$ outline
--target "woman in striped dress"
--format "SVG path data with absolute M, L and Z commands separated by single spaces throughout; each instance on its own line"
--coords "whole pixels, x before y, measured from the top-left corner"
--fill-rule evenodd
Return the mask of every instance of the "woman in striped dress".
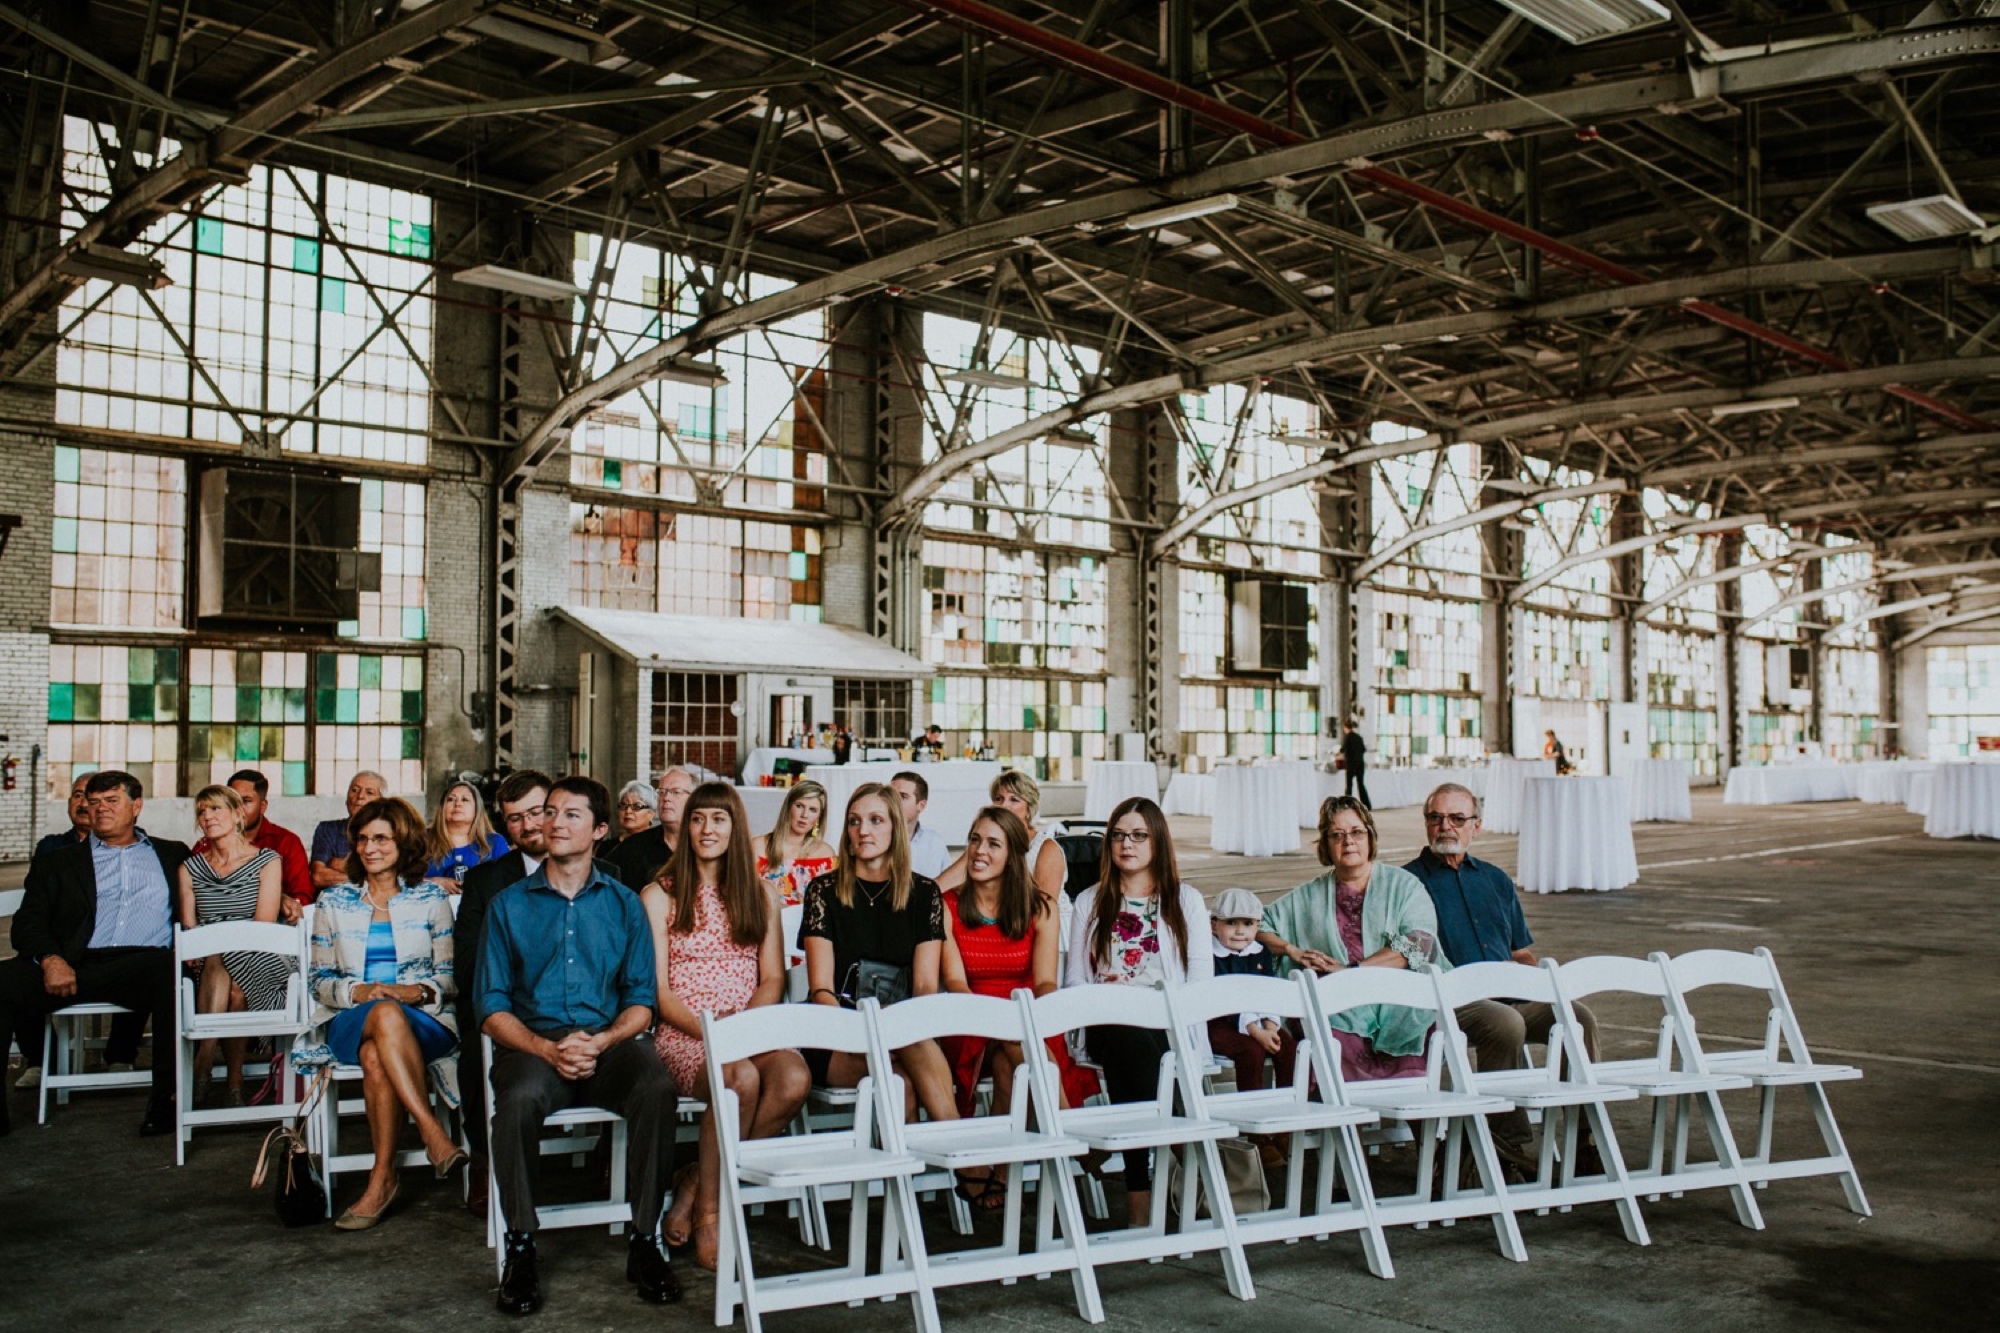
M 196 794 L 195 816 L 208 850 L 189 858 L 179 869 L 179 923 L 186 928 L 239 920 L 277 922 L 282 898 L 282 862 L 275 851 L 255 847 L 242 833 L 241 798 L 228 786 L 212 785 Z M 281 955 L 259 952 L 234 952 L 204 961 L 197 984 L 197 1008 L 201 1013 L 282 1008 L 293 966 Z M 226 1072 L 225 1105 L 243 1106 L 244 1038 L 221 1043 Z M 216 1042 L 199 1042 L 194 1053 L 194 1083 L 198 1102 L 210 1101 L 209 1078 L 215 1064 Z

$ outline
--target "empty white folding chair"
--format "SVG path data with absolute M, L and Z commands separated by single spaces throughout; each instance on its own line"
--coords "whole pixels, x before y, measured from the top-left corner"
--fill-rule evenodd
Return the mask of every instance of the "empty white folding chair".
M 1378 1214 L 1385 1225 L 1417 1225 L 1491 1216 L 1501 1254 L 1511 1260 L 1526 1261 L 1526 1253 L 1486 1116 L 1513 1109 L 1508 1099 L 1473 1091 L 1462 1034 L 1431 973 L 1357 965 L 1315 979 L 1310 993 L 1318 1015 L 1308 1029 L 1321 1068 L 1338 1069 L 1340 1047 L 1331 1034 L 1330 1018 L 1352 1009 L 1386 1005 L 1433 1011 L 1435 1021 L 1426 1074 L 1392 1079 L 1343 1081 L 1343 1101 L 1375 1111 L 1382 1119 L 1410 1125 L 1419 1148 L 1414 1192 L 1406 1196 L 1376 1199 Z M 1469 1145 L 1479 1181 L 1478 1188 L 1460 1188 L 1461 1154 Z M 1432 1169 L 1440 1139 L 1444 1146 L 1441 1190 L 1432 1192 Z
M 1764 993 L 1768 1005 L 1763 1045 L 1745 1050 L 1717 1051 L 1702 1047 L 1709 1069 L 1745 1077 L 1760 1094 L 1760 1111 L 1757 1153 L 1744 1161 L 1752 1180 L 1761 1188 L 1771 1180 L 1830 1175 L 1839 1177 L 1851 1211 L 1866 1217 L 1872 1212 L 1825 1092 L 1827 1083 L 1861 1079 L 1862 1071 L 1853 1065 L 1817 1063 L 1812 1057 L 1770 951 L 1761 946 L 1752 953 L 1720 950 L 1696 950 L 1670 959 L 1666 967 L 1682 999 L 1699 988 L 1720 985 L 1742 987 Z M 1810 1107 L 1826 1153 L 1816 1158 L 1772 1159 L 1777 1093 L 1787 1087 L 1800 1088 Z
M 540 1156 L 569 1155 L 579 1166 L 596 1146 L 600 1132 L 611 1135 L 608 1197 L 602 1199 L 556 1204 L 537 1204 L 537 1225 L 543 1229 L 605 1225 L 614 1236 L 622 1234 L 627 1224 L 634 1220 L 626 1186 L 628 1145 L 628 1127 L 622 1116 L 604 1107 L 574 1106 L 555 1111 L 544 1119 Z M 487 1199 L 487 1243 L 495 1252 L 496 1272 L 504 1273 L 505 1252 L 499 1241 L 506 1230 L 498 1174 L 490 1172 Z M 487 1142 L 493 1143 L 493 1122 L 496 1097 L 490 1083 L 496 1052 L 491 1037 L 482 1033 L 480 1038 L 488 1085 L 486 1104 Z
M 1636 1101 L 1637 1089 L 1600 1080 L 1585 1048 L 1579 1023 L 1556 983 L 1553 961 L 1538 967 L 1512 962 L 1478 962 L 1436 976 L 1445 1005 L 1455 1010 L 1479 1000 L 1536 1002 L 1552 1006 L 1556 1016 L 1543 1064 L 1508 1070 L 1478 1070 L 1472 1074 L 1472 1090 L 1505 1098 L 1523 1111 L 1543 1114 L 1537 1177 L 1528 1188 L 1511 1190 L 1523 1207 L 1531 1206 L 1539 1212 L 1604 1201 L 1616 1203 L 1626 1238 L 1635 1244 L 1651 1243 L 1637 1203 L 1637 1187 L 1628 1175 L 1607 1108 L 1610 1103 Z M 1579 1130 L 1587 1123 L 1603 1166 L 1602 1172 L 1580 1179 L 1577 1170 Z
M 1719 1094 L 1750 1087 L 1749 1078 L 1709 1067 L 1667 968 L 1667 955 L 1657 952 L 1645 959 L 1600 955 L 1565 962 L 1556 967 L 1557 987 L 1571 1004 L 1605 992 L 1623 992 L 1650 998 L 1660 1006 L 1656 1039 L 1651 1054 L 1596 1062 L 1596 1074 L 1602 1081 L 1634 1087 L 1642 1098 L 1652 1098 L 1652 1135 L 1647 1167 L 1631 1174 L 1650 1188 L 1646 1198 L 1657 1200 L 1664 1191 L 1677 1197 L 1688 1189 L 1728 1188 L 1741 1224 L 1759 1230 L 1764 1224 Z M 1699 1115 L 1716 1160 L 1689 1164 L 1686 1149 L 1691 1117 Z M 1668 1129 L 1676 1125 L 1673 1155 L 1668 1157 Z
M 176 1162 L 184 1165 L 187 1145 L 196 1127 L 290 1119 L 300 1110 L 300 1081 L 288 1067 L 271 1100 L 263 1105 L 195 1109 L 194 1089 L 205 1084 L 212 1070 L 195 1068 L 195 1046 L 206 1041 L 269 1037 L 274 1044 L 271 1060 L 288 1062 L 295 1040 L 310 1026 L 308 981 L 309 926 L 230 920 L 188 930 L 177 926 L 174 931 L 175 968 L 180 980 L 174 1014 L 179 1069 L 176 1105 Z M 270 953 L 286 958 L 292 966 L 284 999 L 277 1009 L 206 1013 L 198 1012 L 195 981 L 185 973 L 185 964 L 198 959 L 220 967 L 222 954 L 236 952 Z
M 109 1002 L 84 1002 L 50 1012 L 44 1024 L 43 1043 L 39 1054 L 23 1053 L 24 1064 L 39 1061 L 42 1073 L 38 1094 L 38 1123 L 46 1124 L 51 1094 L 58 1105 L 67 1105 L 72 1091 L 93 1091 L 150 1086 L 153 1077 L 147 1069 L 89 1071 L 85 1066 L 89 1050 L 102 1047 L 102 1041 L 87 1035 L 88 1023 L 130 1011 Z
M 760 1333 L 762 1316 L 778 1311 L 912 1295 L 918 1333 L 939 1333 L 938 1317 L 912 1180 L 925 1165 L 901 1145 L 901 1107 L 886 1116 L 887 1097 L 900 1089 L 879 1087 L 872 1073 L 861 1081 L 849 1125 L 780 1138 L 743 1140 L 737 1101 L 723 1074 L 725 1065 L 776 1050 L 800 1048 L 843 1052 L 869 1058 L 871 1042 L 867 1012 L 875 1001 L 864 999 L 861 1011 L 818 1005 L 773 1005 L 745 1010 L 725 1018 L 702 1014 L 704 1050 L 720 1157 L 720 1245 L 716 1275 L 714 1321 L 719 1326 L 731 1324 L 740 1305 L 748 1333 Z M 810 1189 L 829 1199 L 844 1191 L 850 1204 L 847 1262 L 840 1267 L 760 1277 L 753 1263 L 746 1224 L 754 1204 L 800 1198 Z M 870 1197 L 878 1188 L 883 1199 L 884 1257 L 877 1273 L 868 1272 Z
M 1360 1129 L 1380 1123 L 1376 1111 L 1347 1103 L 1337 1069 L 1313 1078 L 1320 1048 L 1309 1041 L 1301 1045 L 1295 1079 L 1288 1085 L 1221 1092 L 1210 1090 L 1204 1077 L 1187 1080 L 1187 1108 L 1190 1115 L 1227 1122 L 1243 1135 L 1289 1136 L 1291 1153 L 1284 1200 L 1262 1213 L 1237 1216 L 1238 1228 L 1246 1244 L 1326 1237 L 1336 1232 L 1359 1231 L 1368 1268 L 1381 1278 L 1394 1276 L 1366 1165 Z M 1257 976 L 1225 976 L 1169 989 L 1165 994 L 1174 1022 L 1169 1036 L 1177 1045 L 1178 1067 L 1200 1069 L 1209 1052 L 1201 1038 L 1210 1019 L 1246 1013 L 1265 1014 L 1304 1024 L 1316 1021 L 1306 973 L 1287 981 Z M 1305 1150 L 1310 1145 L 1318 1151 L 1312 1199 L 1305 1199 Z M 1347 1190 L 1347 1202 L 1337 1203 L 1333 1195 L 1340 1184 Z
M 1069 1163 L 1088 1151 L 1081 1141 L 1054 1130 L 1048 1108 L 1060 1109 L 1060 1096 L 1050 1061 L 1026 1059 L 1035 1047 L 1022 1001 L 967 994 L 933 994 L 885 1008 L 872 1008 L 871 1078 L 894 1083 L 893 1053 L 918 1042 L 956 1036 L 1019 1044 L 1025 1057 L 1014 1081 L 1010 1106 L 965 1119 L 902 1124 L 903 1148 L 933 1169 L 957 1174 L 970 1169 L 1008 1168 L 1000 1245 L 930 1256 L 930 1273 L 935 1286 L 954 1286 L 1070 1271 L 1080 1316 L 1090 1323 L 1102 1322 L 1104 1316 L 1089 1253 L 1086 1228 Z M 1030 1167 L 1036 1168 L 1036 1248 L 1025 1252 L 1022 1245 L 1023 1201 Z M 903 1111 L 900 1094 L 887 1099 L 884 1115 Z
M 1216 1143 L 1236 1135 L 1236 1127 L 1225 1121 L 1176 1112 L 1175 1093 L 1181 1081 L 1172 1049 L 1162 1059 L 1155 1100 L 1068 1109 L 1047 1107 L 1051 1129 L 1105 1153 L 1155 1152 L 1157 1176 L 1165 1177 L 1163 1151 L 1179 1150 L 1188 1175 L 1198 1174 L 1211 1206 L 1209 1218 L 1197 1218 L 1192 1208 L 1183 1211 L 1177 1231 L 1168 1231 L 1167 1190 L 1154 1188 L 1149 1218 L 1125 1229 L 1091 1235 L 1092 1261 L 1098 1264 L 1160 1259 L 1208 1250 L 1219 1250 L 1229 1292 L 1241 1300 L 1254 1300 L 1254 1288 Z M 1059 990 L 1033 1000 L 1028 1006 L 1036 1044 L 1096 1025 L 1121 1025 L 1165 1032 L 1175 1023 L 1162 990 L 1146 987 L 1096 985 Z

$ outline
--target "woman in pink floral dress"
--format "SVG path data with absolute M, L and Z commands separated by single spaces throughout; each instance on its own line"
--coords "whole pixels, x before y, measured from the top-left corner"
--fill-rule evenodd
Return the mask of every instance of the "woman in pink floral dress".
M 711 1101 L 699 1028 L 704 1011 L 721 1016 L 781 1000 L 785 977 L 781 914 L 773 893 L 756 873 L 745 812 L 733 786 L 708 782 L 695 789 L 683 816 L 682 834 L 661 877 L 641 894 L 654 942 L 658 982 L 655 1048 L 684 1095 Z M 737 1098 L 744 1138 L 768 1137 L 784 1129 L 805 1099 L 810 1083 L 805 1063 L 796 1051 L 777 1051 L 728 1065 L 723 1076 Z M 719 1156 L 712 1115 L 702 1121 L 697 1162 L 676 1173 L 673 1202 L 662 1234 L 670 1245 L 685 1245 L 692 1234 L 698 1264 L 713 1270 L 718 1251 Z

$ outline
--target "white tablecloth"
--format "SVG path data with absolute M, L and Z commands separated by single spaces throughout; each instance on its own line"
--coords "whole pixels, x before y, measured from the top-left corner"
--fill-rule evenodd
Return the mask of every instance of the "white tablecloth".
M 1521 890 L 1551 894 L 1569 889 L 1613 890 L 1636 881 L 1638 873 L 1631 827 L 1628 787 L 1623 777 L 1530 778 L 1523 784 L 1517 882 Z
M 1177 772 L 1170 779 L 1163 801 L 1163 809 L 1166 814 L 1211 817 L 1214 812 L 1215 779 L 1213 774 Z
M 1085 820 L 1106 821 L 1118 804 L 1128 798 L 1141 796 L 1155 801 L 1159 800 L 1158 770 L 1152 762 L 1135 762 L 1094 760 L 1086 768 Z
M 1639 760 L 1628 778 L 1630 789 L 1631 819 L 1637 822 L 1692 822 L 1688 767 L 1686 761 L 1670 758 Z
M 1925 829 L 1927 835 L 1940 838 L 1967 837 L 2000 838 L 2000 763 L 1943 763 L 1936 765 Z
M 1909 801 L 1912 783 L 1917 774 L 1931 772 L 1934 766 L 1925 762 L 1899 761 L 1871 761 L 1856 766 L 1855 790 L 1858 799 L 1867 803 L 1890 804 L 1905 804 Z
M 1913 775 L 1909 780 L 1905 805 L 1908 813 L 1928 816 L 1936 783 L 1936 765 L 1926 765 L 1923 770 Z
M 1856 798 L 1856 766 L 1809 762 L 1763 767 L 1739 767 L 1730 769 L 1725 788 L 1724 801 L 1726 805 L 1763 805 L 1851 800 Z
M 1210 844 L 1217 852 L 1232 852 L 1252 856 L 1270 856 L 1297 851 L 1300 847 L 1299 790 L 1303 778 L 1297 769 L 1307 769 L 1305 781 L 1310 788 L 1309 765 L 1284 763 L 1268 765 L 1230 765 L 1216 770 L 1214 812 Z
M 929 802 L 923 817 L 924 826 L 935 829 L 953 847 L 963 846 L 972 822 L 980 808 L 988 804 L 991 782 L 1003 769 L 994 761 L 957 760 L 921 765 L 920 770 L 929 788 Z M 809 768 L 804 776 L 825 786 L 829 795 L 829 841 L 839 845 L 838 832 L 843 829 L 846 804 L 855 787 L 871 782 L 887 783 L 894 774 L 912 766 L 895 762 L 869 762 L 844 765 L 819 765 Z
M 1482 798 L 1482 825 L 1486 830 L 1503 833 L 1519 833 L 1522 828 L 1523 784 L 1530 778 L 1555 777 L 1554 759 L 1520 759 L 1496 755 L 1489 759 L 1485 771 Z

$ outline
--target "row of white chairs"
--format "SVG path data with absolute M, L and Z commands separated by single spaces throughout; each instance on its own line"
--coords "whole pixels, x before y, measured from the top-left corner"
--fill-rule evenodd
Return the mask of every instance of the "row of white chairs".
M 743 1142 L 729 1093 L 716 1099 L 723 1168 L 722 1250 L 713 1317 L 722 1326 L 741 1314 L 752 1333 L 772 1311 L 911 1295 L 922 1333 L 937 1329 L 937 1288 L 1068 1272 L 1081 1317 L 1101 1321 L 1096 1266 L 1217 1251 L 1232 1295 L 1254 1298 L 1246 1245 L 1356 1232 L 1370 1272 L 1393 1277 L 1386 1228 L 1489 1218 L 1504 1257 L 1527 1259 L 1518 1218 L 1598 1202 L 1614 1204 L 1628 1241 L 1649 1244 L 1640 1201 L 1702 1188 L 1728 1189 L 1743 1226 L 1763 1227 L 1753 1191 L 1776 1179 L 1836 1175 L 1854 1212 L 1868 1215 L 1866 1199 L 1826 1097 L 1826 1084 L 1861 1077 L 1858 1068 L 1814 1062 L 1768 949 L 1519 964 L 1475 964 L 1446 973 L 1360 968 L 1318 978 L 1229 977 L 1165 991 L 1098 986 L 1005 1000 L 965 995 L 922 996 L 886 1009 L 776 1006 L 703 1021 L 711 1086 L 721 1088 L 724 1064 L 788 1046 L 846 1051 L 868 1062 L 849 1126 Z M 1020 1043 L 1025 1056 L 1010 1105 L 969 1121 L 908 1123 L 892 1052 L 919 1041 L 953 1034 Z M 1106 1023 L 1162 1030 L 1169 1044 L 1153 1101 L 1065 1110 L 1043 1039 Z M 1381 1003 L 1430 1011 L 1437 1020 L 1422 1076 L 1347 1083 L 1328 1020 L 1347 1010 Z M 1206 1021 L 1246 1010 L 1296 1019 L 1306 1037 L 1292 1086 L 1222 1091 L 1210 1084 Z M 927 1173 L 1008 1168 L 999 1244 L 935 1255 L 926 1248 L 911 1182 Z M 752 1263 L 747 1226 L 755 1206 L 848 1201 L 848 1260 L 840 1268 L 762 1275 Z M 1151 1215 L 1122 1230 L 1088 1234 L 1076 1194 L 1076 1159 L 1089 1151 L 1179 1154 L 1179 1186 L 1154 1190 Z M 1548 1002 L 1558 1015 L 1544 1061 L 1522 1069 L 1474 1071 L 1453 1011 L 1480 998 Z M 1603 992 L 1625 992 L 1659 1004 L 1658 1039 L 1647 1056 L 1592 1062 L 1571 1006 Z M 1292 1150 L 1284 1197 L 1256 1214 L 1237 1216 L 1230 1202 L 1217 1143 L 1245 1134 L 1289 1136 Z M 1750 1050 L 1706 1050 L 1685 997 L 1711 985 L 1761 991 L 1768 1009 L 1764 1043 Z M 1539 1178 L 1524 1187 L 1507 1185 L 1486 1118 L 1517 1107 L 1543 1116 Z M 1411 1129 L 1418 1149 L 1414 1191 L 1394 1198 L 1375 1195 L 1364 1154 L 1394 1126 Z M 1778 1089 L 1803 1089 L 1825 1152 L 1795 1161 L 1772 1157 Z M 1608 1107 L 1650 1099 L 1652 1140 L 1646 1165 L 1627 1168 Z M 1759 1090 L 1757 1149 L 1739 1149 L 1720 1095 Z M 1587 1177 L 1576 1169 L 1580 1134 L 1589 1130 L 1603 1169 Z M 1688 1140 L 1699 1118 L 1714 1157 L 1692 1160 Z M 871 1267 L 869 1201 L 878 1197 L 883 1209 Z M 1036 1191 L 1034 1233 L 1024 1234 L 1025 1192 Z M 1477 1185 L 1460 1185 L 1466 1158 Z

